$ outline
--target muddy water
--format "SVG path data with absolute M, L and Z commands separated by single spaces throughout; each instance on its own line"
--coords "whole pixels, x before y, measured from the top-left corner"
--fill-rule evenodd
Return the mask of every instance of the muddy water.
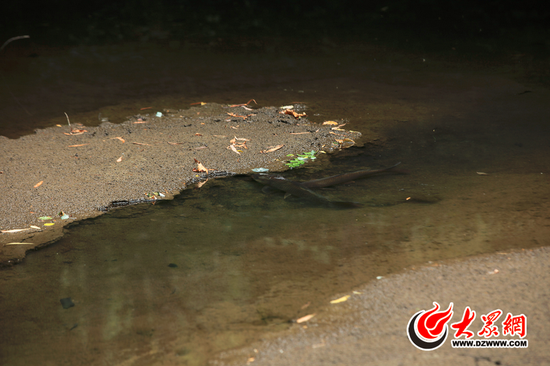
M 378 176 L 320 192 L 331 199 L 358 201 L 365 206 L 352 210 L 334 210 L 263 192 L 256 182 L 239 177 L 210 181 L 200 189 L 186 190 L 174 201 L 123 208 L 67 228 L 66 235 L 54 245 L 29 255 L 23 264 L 1 271 L 0 334 L 0 359 L 4 365 L 178 364 L 203 365 L 218 352 L 259 339 L 263 334 L 287 328 L 291 319 L 319 311 L 337 294 L 401 269 L 434 261 L 548 244 L 549 173 L 548 134 L 548 91 L 533 85 L 524 85 L 499 71 L 456 66 L 446 68 L 434 62 L 430 68 L 423 59 L 397 59 L 384 54 L 362 53 L 338 57 L 329 53 L 310 58 L 273 54 L 269 57 L 224 55 L 206 58 L 195 74 L 186 75 L 189 88 L 171 89 L 184 79 L 174 56 L 157 49 L 167 59 L 152 66 L 150 51 L 140 60 L 164 80 L 147 76 L 143 82 L 131 81 L 140 68 L 121 76 L 106 72 L 107 67 L 123 70 L 126 51 L 104 50 L 71 51 L 79 68 L 93 57 L 112 60 L 83 75 L 73 68 L 67 53 L 54 54 L 38 72 L 44 85 L 51 85 L 76 116 L 90 123 L 100 113 L 114 120 L 141 106 L 178 107 L 194 101 L 245 102 L 252 97 L 268 106 L 298 101 L 307 103 L 312 120 L 349 119 L 347 128 L 365 133 L 364 146 L 320 158 L 305 168 L 286 173 L 292 179 L 305 180 L 369 167 L 374 169 L 400 162 L 411 174 Z M 68 98 L 61 85 L 68 80 L 97 99 L 85 110 L 90 98 Z M 28 113 L 53 114 L 52 101 L 41 104 L 30 94 L 26 94 Z M 137 98 L 130 103 L 120 100 L 107 107 L 102 91 L 110 85 L 128 98 Z M 21 133 L 39 125 L 32 121 L 10 133 Z M 74 306 L 64 310 L 59 299 L 71 297 Z M 151 98 L 135 94 L 137 89 L 151 90 Z M 58 73 L 66 68 L 70 70 L 63 80 Z M 168 94 L 160 95 L 164 84 Z M 64 67 L 51 66 L 68 61 Z M 18 87 L 33 89 L 31 84 Z

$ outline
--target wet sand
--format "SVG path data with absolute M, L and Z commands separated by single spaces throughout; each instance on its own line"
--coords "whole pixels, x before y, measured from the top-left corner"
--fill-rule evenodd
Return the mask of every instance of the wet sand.
M 548 305 L 550 273 L 550 249 L 546 247 L 541 249 L 505 252 L 463 260 L 429 264 L 425 267 L 409 269 L 400 274 L 391 275 L 358 288 L 357 293 L 335 294 L 334 299 L 347 295 L 351 295 L 348 301 L 327 306 L 308 322 L 293 325 L 288 331 L 265 337 L 260 341 L 242 349 L 225 352 L 212 365 L 438 365 L 547 365 L 550 358 L 550 352 L 547 346 L 550 333 L 546 325 L 550 322 Z M 468 329 L 476 333 L 484 327 L 480 316 L 499 309 L 504 313 L 495 323 L 500 331 L 507 313 L 526 315 L 528 348 L 455 349 L 449 344 L 455 332 L 450 329 L 450 336 L 440 348 L 429 352 L 416 349 L 407 338 L 406 329 L 409 319 L 420 310 L 430 310 L 433 301 L 438 301 L 442 310 L 447 309 L 450 302 L 454 303 L 453 323 L 459 321 L 466 306 L 477 312 L 476 318 Z M 517 335 L 513 337 L 501 336 L 488 339 L 521 339 Z M 474 339 L 484 339 L 475 334 Z
M 0 227 L 3 231 L 0 237 L 0 264 L 11 264 L 21 261 L 27 251 L 53 241 L 61 235 L 63 226 L 74 221 L 96 216 L 114 207 L 143 202 L 153 202 L 158 199 L 170 199 L 189 184 L 215 177 L 251 173 L 253 168 L 264 168 L 274 172 L 288 169 L 284 162 L 293 159 L 287 155 L 315 151 L 330 151 L 353 144 L 362 135 L 358 132 L 348 132 L 331 125 L 311 124 L 303 115 L 306 106 L 296 105 L 296 116 L 271 107 L 255 109 L 245 106 L 232 106 L 208 103 L 186 110 L 164 110 L 162 116 L 146 114 L 134 116 L 122 124 L 103 123 L 97 127 L 88 127 L 76 124 L 39 129 L 35 134 L 15 139 L 0 137 L 0 177 L 3 193 L 0 197 Z M 209 172 L 204 172 L 197 162 Z

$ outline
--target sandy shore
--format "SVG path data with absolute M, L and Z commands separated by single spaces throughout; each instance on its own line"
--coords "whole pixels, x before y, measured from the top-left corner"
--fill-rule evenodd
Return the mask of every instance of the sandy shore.
M 550 249 L 546 247 L 539 249 L 489 255 L 431 265 L 417 269 L 409 269 L 402 273 L 371 282 L 352 293 L 335 295 L 335 300 L 340 296 L 351 295 L 348 301 L 336 304 L 327 304 L 326 308 L 309 321 L 301 324 L 296 324 L 289 330 L 262 340 L 245 348 L 226 352 L 211 364 L 220 365 L 467 365 L 547 365 L 550 355 L 547 345 L 550 333 L 546 325 L 550 322 L 548 305 L 550 273 Z M 526 316 L 528 348 L 521 349 L 517 348 L 456 349 L 451 347 L 454 331 L 441 347 L 429 352 L 416 349 L 407 338 L 406 329 L 408 321 L 418 311 L 431 309 L 434 301 L 438 302 L 444 311 L 452 301 L 455 312 L 449 324 L 460 320 L 466 305 L 478 314 L 468 330 L 476 333 L 483 328 L 482 315 L 500 309 L 504 313 L 495 323 L 502 333 L 502 323 L 508 313 Z M 490 339 L 521 339 L 517 335 L 513 337 L 501 335 Z M 475 334 L 474 339 L 484 339 Z
M 322 150 L 327 151 L 350 144 L 362 135 L 357 132 L 347 132 L 332 125 L 315 125 L 299 114 L 285 113 L 275 107 L 256 109 L 245 106 L 227 106 L 209 103 L 186 110 L 163 111 L 162 116 L 153 113 L 134 116 L 122 124 L 104 123 L 97 127 L 87 127 L 76 124 L 40 129 L 34 134 L 13 140 L 0 136 L 0 183 L 3 193 L 0 197 L 0 245 L 0 263 L 8 264 L 20 261 L 28 250 L 49 243 L 62 235 L 62 227 L 70 222 L 96 216 L 112 207 L 160 199 L 169 199 L 192 183 L 212 177 L 249 173 L 253 168 L 265 168 L 275 172 L 288 169 L 284 162 L 293 159 L 287 155 Z M 197 161 L 209 172 L 201 171 Z

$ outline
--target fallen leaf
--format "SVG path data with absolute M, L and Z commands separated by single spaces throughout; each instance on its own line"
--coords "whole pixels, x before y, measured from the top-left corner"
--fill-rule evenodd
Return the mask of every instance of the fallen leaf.
M 236 153 L 240 155 L 240 152 L 236 149 L 235 145 L 231 145 L 227 147 L 229 148 Z
M 195 169 L 193 169 L 193 171 L 204 172 L 208 173 L 208 169 L 204 167 L 204 165 L 196 159 L 194 159 L 195 163 L 197 163 L 197 168 Z
M 178 143 L 174 142 L 166 142 L 169 144 L 173 145 L 177 145 L 184 144 L 183 142 Z
M 70 145 L 67 147 L 78 147 L 88 145 L 90 144 L 78 144 L 76 145 Z
M 71 132 L 69 133 L 63 133 L 66 135 L 79 135 L 84 133 L 88 131 L 84 129 L 71 129 Z
M 125 140 L 121 137 L 115 137 L 110 139 L 117 139 L 121 141 L 123 143 L 125 143 Z
M 338 125 L 338 123 L 334 121 L 326 121 L 321 124 L 323 125 Z
M 349 138 L 340 139 L 336 139 L 335 137 L 335 141 L 336 141 L 340 144 L 345 144 L 350 146 L 355 144 L 355 141 Z
M 52 226 L 56 224 L 53 223 L 45 223 L 44 226 Z
M 293 135 L 305 134 L 309 134 L 312 132 L 300 132 L 298 133 L 289 133 Z
M 479 175 L 488 175 L 488 173 L 482 172 L 475 172 Z
M 250 141 L 250 139 L 243 138 L 239 138 L 235 136 L 234 135 L 234 140 L 237 141 Z
M 195 136 L 201 136 L 203 135 L 199 133 L 195 133 Z
M 148 146 L 152 146 L 152 145 L 144 143 L 134 142 L 132 142 L 132 144 L 141 145 Z
M 317 314 L 313 313 L 315 314 L 310 314 L 302 317 L 296 320 L 296 323 L 302 323 L 307 321 L 314 317 Z
M 262 150 L 261 153 L 268 153 L 276 151 L 280 149 L 284 146 L 284 144 L 280 144 L 282 145 L 272 146 L 268 147 L 266 150 Z
M 40 219 L 38 220 L 52 220 L 52 217 L 48 216 L 43 216 L 38 218 Z
M 5 244 L 6 245 L 33 245 L 33 243 L 28 243 L 16 242 L 13 242 Z
M 17 229 L 5 230 L 1 230 L 2 233 L 14 233 L 23 231 L 30 230 L 30 228 L 26 228 L 24 229 Z
M 331 304 L 334 304 L 343 302 L 347 301 L 350 297 L 350 295 L 346 295 L 342 297 L 335 300 L 330 301 Z
M 30 228 L 39 229 L 41 229 L 39 227 L 32 225 L 31 224 Z
M 115 161 L 117 162 L 121 162 L 123 157 L 122 156 L 120 157 Z
M 42 181 L 38 182 L 38 183 L 34 185 L 34 188 L 37 188 L 43 184 L 43 181 Z
M 140 108 L 140 110 L 146 110 L 154 108 L 152 107 L 142 107 L 144 108 Z
M 306 113 L 298 113 L 294 111 L 289 109 L 285 109 L 285 110 L 278 112 L 281 114 L 286 114 L 294 116 L 296 118 L 300 118 L 306 116 Z

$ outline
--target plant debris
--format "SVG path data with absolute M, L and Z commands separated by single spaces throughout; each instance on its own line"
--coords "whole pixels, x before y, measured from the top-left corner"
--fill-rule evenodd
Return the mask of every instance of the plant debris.
M 343 131 L 330 131 L 334 125 L 311 124 L 306 117 L 287 112 L 280 114 L 278 108 L 271 107 L 257 108 L 250 112 L 244 111 L 256 102 L 251 99 L 246 105 L 232 104 L 233 106 L 201 102 L 199 106 L 175 112 L 158 119 L 152 111 L 145 115 L 137 107 L 135 114 L 123 123 L 102 122 L 99 126 L 91 127 L 73 124 L 66 115 L 69 128 L 52 126 L 16 140 L 0 137 L 0 169 L 4 193 L 0 198 L 0 227 L 3 233 L 0 245 L 7 242 L 24 242 L 32 234 L 35 245 L 48 241 L 67 222 L 95 216 L 112 208 L 143 202 L 154 202 L 163 196 L 155 194 L 161 192 L 170 198 L 190 185 L 208 179 L 236 174 L 246 174 L 259 167 L 274 172 L 300 167 L 307 162 L 312 162 L 320 151 L 330 152 L 342 147 L 335 140 L 348 138 L 356 140 L 358 135 Z M 54 218 L 46 221 L 37 218 L 47 214 Z M 53 223 L 55 218 L 55 225 L 47 230 L 43 223 Z M 293 111 L 302 114 L 304 109 L 293 106 Z M 0 262 L 10 260 L 0 254 Z M 228 116 L 226 112 L 232 112 L 239 117 Z M 32 249 L 33 245 L 23 245 L 25 249 Z M 43 185 L 32 188 L 41 180 Z M 36 231 L 48 231 L 47 236 Z
M 334 300 L 330 301 L 331 304 L 335 304 L 347 301 L 350 297 L 352 295 L 346 295 L 342 297 Z
M 306 116 L 306 113 L 298 113 L 293 110 L 289 109 L 285 109 L 285 110 L 278 112 L 281 114 L 286 114 L 291 115 L 297 119 L 301 118 Z

